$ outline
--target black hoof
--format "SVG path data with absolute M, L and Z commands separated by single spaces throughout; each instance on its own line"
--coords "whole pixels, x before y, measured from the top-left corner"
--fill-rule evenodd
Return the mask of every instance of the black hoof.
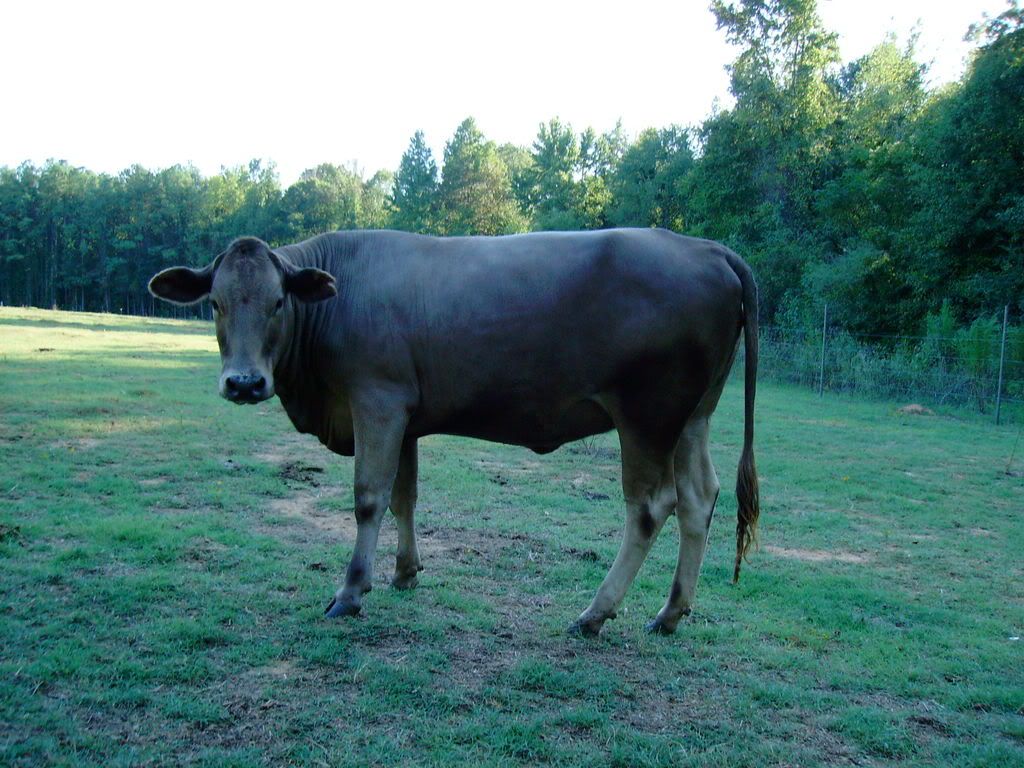
M 578 620 L 569 627 L 567 631 L 570 636 L 589 638 L 597 638 L 600 634 L 603 623 L 595 620 L 585 621 Z
M 335 618 L 347 616 L 354 616 L 360 613 L 361 605 L 338 601 L 335 597 L 325 609 L 325 616 L 329 618 Z
M 418 586 L 418 577 L 414 574 L 410 576 L 395 576 L 392 580 L 392 587 L 399 590 L 409 590 Z
M 666 636 L 671 635 L 675 633 L 675 627 L 670 627 L 663 623 L 658 619 L 656 618 L 648 623 L 645 628 L 648 633 Z

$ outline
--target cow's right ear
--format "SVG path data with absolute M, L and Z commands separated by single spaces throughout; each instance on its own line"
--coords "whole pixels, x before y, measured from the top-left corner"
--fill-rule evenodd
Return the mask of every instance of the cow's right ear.
M 175 267 L 163 270 L 154 276 L 149 282 L 148 286 L 150 293 L 156 297 L 176 304 L 185 305 L 193 304 L 205 298 L 211 291 L 216 262 L 202 269 L 198 270 L 186 267 Z

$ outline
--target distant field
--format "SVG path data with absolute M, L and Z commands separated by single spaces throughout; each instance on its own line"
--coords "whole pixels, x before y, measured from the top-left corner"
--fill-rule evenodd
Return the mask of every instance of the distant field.
M 217 349 L 209 324 L 0 308 L 0 765 L 569 765 L 670 766 L 869 765 L 1022 766 L 1024 755 L 1024 443 L 1008 465 L 1018 431 L 973 416 L 899 416 L 896 403 L 868 403 L 764 384 L 759 392 L 757 453 L 762 482 L 762 546 L 735 587 L 730 582 L 736 500 L 731 492 L 742 429 L 742 390 L 728 389 L 713 427 L 713 452 L 723 488 L 694 614 L 672 638 L 646 636 L 642 629 L 665 599 L 678 547 L 673 523 L 666 527 L 619 614 L 597 642 L 568 637 L 564 630 L 588 602 L 614 557 L 623 521 L 616 440 L 612 434 L 540 457 L 525 450 L 445 437 L 422 441 L 418 528 L 426 570 L 411 594 L 388 589 L 395 544 L 394 523 L 385 522 L 376 584 L 359 619 L 331 623 L 320 614 L 342 577 L 352 542 L 351 463 L 294 432 L 277 401 L 240 409 L 216 397 Z

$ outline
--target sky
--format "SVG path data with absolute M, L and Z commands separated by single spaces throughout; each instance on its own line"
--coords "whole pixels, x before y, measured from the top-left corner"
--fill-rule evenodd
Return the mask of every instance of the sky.
M 648 127 L 699 124 L 716 104 L 729 105 L 727 65 L 734 57 L 704 0 L 588 0 L 517 0 L 507 3 L 456 0 L 363 2 L 138 0 L 131 2 L 34 0 L 0 5 L 2 94 L 5 108 L 0 125 L 0 166 L 57 159 L 111 174 L 137 163 L 152 168 L 191 163 L 207 176 L 257 157 L 275 161 L 284 185 L 319 163 L 355 164 L 368 175 L 381 168 L 395 171 L 414 131 L 423 130 L 440 165 L 444 144 L 464 117 L 473 116 L 488 139 L 530 146 L 540 123 L 556 116 L 576 127 L 608 131 L 620 120 L 628 136 Z M 891 31 L 902 44 L 916 28 L 918 60 L 931 63 L 929 79 L 933 86 L 959 78 L 971 45 L 962 40 L 969 24 L 1004 11 L 1006 0 L 819 0 L 819 12 L 827 28 L 837 31 L 844 62 L 864 55 Z

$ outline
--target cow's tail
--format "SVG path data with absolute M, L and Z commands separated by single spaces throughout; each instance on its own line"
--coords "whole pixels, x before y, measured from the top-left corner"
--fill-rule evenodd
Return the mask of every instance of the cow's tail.
M 745 347 L 745 383 L 744 438 L 742 452 L 738 468 L 736 490 L 738 503 L 736 537 L 736 553 L 733 583 L 738 581 L 742 561 L 751 547 L 756 544 L 757 526 L 759 515 L 759 489 L 753 450 L 754 432 L 754 411 L 758 355 L 758 308 L 757 287 L 749 267 L 739 256 L 727 251 L 727 260 L 741 282 L 743 307 L 743 327 Z

